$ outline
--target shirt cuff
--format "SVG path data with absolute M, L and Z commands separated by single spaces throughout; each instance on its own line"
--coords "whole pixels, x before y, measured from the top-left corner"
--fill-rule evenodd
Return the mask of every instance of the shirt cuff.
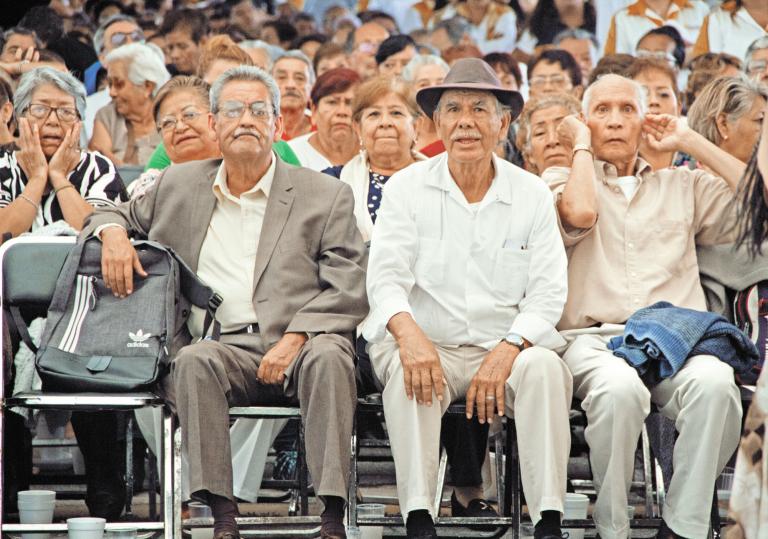
M 108 223 L 99 226 L 94 230 L 93 235 L 93 236 L 98 238 L 101 239 L 100 235 L 102 231 L 108 228 L 113 227 L 118 227 L 124 230 L 126 229 L 121 225 L 116 223 Z
M 530 313 L 519 313 L 516 317 L 508 333 L 514 333 L 521 336 L 536 346 L 541 346 L 550 349 L 555 349 L 564 346 L 566 342 L 553 325 L 537 315 Z
M 370 342 L 381 342 L 387 336 L 387 325 L 390 319 L 397 314 L 403 312 L 413 315 L 411 307 L 405 298 L 394 297 L 384 301 L 372 312 L 364 323 L 363 328 L 363 336 Z

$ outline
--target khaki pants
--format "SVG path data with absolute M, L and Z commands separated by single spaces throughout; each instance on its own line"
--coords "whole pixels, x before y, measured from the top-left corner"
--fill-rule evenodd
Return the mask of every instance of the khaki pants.
M 523 487 L 534 523 L 540 520 L 540 511 L 551 510 L 562 512 L 567 478 L 567 467 L 570 445 L 569 411 L 572 391 L 571 375 L 561 359 L 552 351 L 537 346 L 524 351 L 517 357 L 506 385 L 505 399 L 506 415 L 515 418 L 517 428 Z M 437 347 L 447 385 L 447 397 L 441 402 L 434 399 L 431 406 L 421 405 L 406 396 L 402 367 L 397 346 L 392 340 L 370 346 L 370 356 L 377 375 L 384 385 L 383 404 L 396 470 L 398 495 L 402 514 L 425 509 L 433 512 L 439 461 L 441 417 L 451 402 L 462 399 L 488 351 L 477 346 L 464 346 L 455 348 Z
M 182 430 L 182 442 L 189 458 L 189 491 L 197 498 L 205 498 L 206 492 L 233 499 L 233 483 L 229 425 L 229 407 L 249 405 L 299 403 L 306 434 L 305 440 L 307 463 L 318 496 L 336 496 L 346 499 L 351 454 L 350 441 L 356 401 L 356 390 L 354 374 L 354 351 L 350 341 L 335 334 L 319 334 L 307 342 L 287 372 L 287 387 L 264 385 L 257 380 L 258 366 L 265 352 L 259 334 L 223 335 L 220 342 L 202 341 L 182 348 L 172 363 L 170 375 L 176 410 Z
M 573 339 L 562 357 L 573 375 L 574 395 L 580 399 L 588 420 L 585 436 L 590 448 L 591 467 L 598 492 L 594 515 L 598 532 L 603 539 L 626 538 L 629 534 L 626 506 L 634 468 L 634 455 L 643 424 L 653 401 L 663 415 L 673 420 L 679 435 L 673 451 L 674 473 L 662 512 L 663 518 L 674 532 L 688 538 L 706 537 L 715 481 L 739 443 L 742 413 L 739 390 L 734 382 L 732 368 L 712 356 L 693 356 L 678 373 L 649 390 L 641 381 L 635 369 L 607 349 L 607 340 L 623 331 L 622 326 L 614 326 L 611 332 L 565 335 L 567 339 Z

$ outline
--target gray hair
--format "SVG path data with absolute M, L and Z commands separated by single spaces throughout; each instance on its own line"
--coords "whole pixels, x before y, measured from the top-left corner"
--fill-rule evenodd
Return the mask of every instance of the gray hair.
M 108 64 L 116 62 L 125 62 L 127 66 L 127 77 L 135 85 L 140 86 L 147 82 L 153 83 L 152 98 L 156 95 L 162 85 L 170 79 L 170 75 L 167 70 L 155 47 L 140 43 L 131 43 L 120 47 L 110 52 L 106 58 Z
M 609 73 L 598 77 L 595 82 L 588 86 L 584 93 L 582 100 L 582 109 L 585 119 L 589 114 L 589 107 L 595 87 L 599 81 L 614 78 L 627 82 L 634 90 L 640 113 L 643 118 L 647 110 L 647 90 L 641 84 L 636 81 L 617 74 Z
M 768 88 L 742 75 L 738 77 L 723 77 L 713 80 L 704 87 L 688 111 L 688 126 L 714 144 L 721 143 L 721 136 L 717 126 L 718 119 L 722 114 L 731 122 L 736 121 L 750 111 L 758 97 L 768 98 Z
M 51 84 L 74 98 L 76 108 L 81 119 L 85 117 L 86 103 L 86 93 L 84 85 L 76 78 L 68 72 L 62 72 L 49 67 L 40 67 L 29 71 L 21 77 L 13 99 L 15 115 L 20 118 L 28 108 L 31 102 L 33 94 L 38 87 L 45 84 Z
M 35 48 L 39 49 L 43 48 L 41 42 L 37 36 L 36 32 L 33 30 L 19 26 L 18 26 L 7 29 L 2 35 L 2 43 L 0 46 L 4 47 L 7 42 L 12 36 L 17 34 L 22 35 L 29 36 L 33 38 L 35 44 Z
M 112 24 L 123 21 L 133 23 L 139 28 L 138 24 L 134 18 L 123 14 L 115 14 L 107 19 L 99 26 L 94 35 L 93 40 L 94 48 L 98 56 L 103 51 L 104 43 L 104 36 L 107 30 Z
M 768 36 L 762 36 L 751 43 L 748 48 L 745 55 L 745 62 L 744 66 L 745 72 L 748 68 L 748 65 L 751 61 L 754 53 L 759 50 L 768 49 Z
M 469 31 L 470 27 L 469 22 L 464 18 L 460 16 L 455 16 L 448 19 L 445 19 L 435 24 L 431 31 L 433 33 L 440 29 L 445 29 L 451 43 L 455 46 L 459 45 L 464 35 Z
M 269 73 L 255 66 L 250 66 L 243 65 L 226 70 L 212 85 L 210 92 L 210 104 L 212 113 L 217 113 L 219 109 L 219 101 L 221 92 L 227 83 L 237 81 L 243 81 L 258 82 L 264 85 L 267 89 L 270 95 L 273 114 L 277 117 L 280 113 L 280 93 L 276 83 Z
M 414 56 L 404 68 L 401 75 L 402 79 L 409 82 L 413 82 L 420 68 L 429 65 L 437 65 L 443 68 L 446 73 L 449 71 L 450 67 L 442 58 L 436 55 L 419 54 Z
M 271 70 L 274 61 L 284 52 L 282 48 L 272 45 L 261 40 L 244 40 L 237 43 L 239 47 L 245 50 L 250 49 L 260 49 L 265 51 L 268 57 L 270 63 L 267 69 Z
M 285 52 L 275 59 L 272 67 L 273 71 L 275 66 L 280 60 L 287 59 L 296 59 L 302 61 L 308 66 L 309 82 L 313 86 L 316 79 L 314 69 L 311 61 L 304 53 L 299 50 L 290 50 Z
M 557 46 L 564 40 L 568 39 L 583 40 L 588 40 L 590 43 L 590 50 L 595 61 L 600 57 L 599 48 L 599 43 L 595 35 L 590 31 L 579 28 L 569 28 L 558 33 L 553 39 L 552 43 Z

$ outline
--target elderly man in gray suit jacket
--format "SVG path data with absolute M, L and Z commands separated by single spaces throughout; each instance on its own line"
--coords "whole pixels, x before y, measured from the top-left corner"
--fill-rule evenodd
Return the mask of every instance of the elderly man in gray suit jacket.
M 220 341 L 203 338 L 204 312 L 191 309 L 187 326 L 195 343 L 182 347 L 172 362 L 168 386 L 179 417 L 190 466 L 190 492 L 213 508 L 215 539 L 238 539 L 228 429 L 228 407 L 264 403 L 299 402 L 306 431 L 307 459 L 317 494 L 324 502 L 321 537 L 346 537 L 342 522 L 349 469 L 351 433 L 356 400 L 352 336 L 368 311 L 365 289 L 365 249 L 353 216 L 353 195 L 348 186 L 320 173 L 283 164 L 270 149 L 282 130 L 278 89 L 270 76 L 256 67 L 238 67 L 225 72 L 212 86 L 210 125 L 216 134 L 224 160 L 202 161 L 170 166 L 147 193 L 125 205 L 94 213 L 83 233 L 99 235 L 103 242 L 102 268 L 105 280 L 116 295 L 130 295 L 134 280 L 145 273 L 128 238 L 131 233 L 171 246 L 224 300 L 217 314 L 223 331 Z

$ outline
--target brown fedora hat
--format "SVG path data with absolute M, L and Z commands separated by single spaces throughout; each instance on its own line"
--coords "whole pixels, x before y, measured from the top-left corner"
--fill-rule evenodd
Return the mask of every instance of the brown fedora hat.
M 518 92 L 503 88 L 493 69 L 483 60 L 476 58 L 464 58 L 456 61 L 447 74 L 442 84 L 421 89 L 417 92 L 416 97 L 417 102 L 426 115 L 431 119 L 444 90 L 463 90 L 490 91 L 495 95 L 501 104 L 510 108 L 513 120 L 517 117 L 523 106 L 523 98 Z

